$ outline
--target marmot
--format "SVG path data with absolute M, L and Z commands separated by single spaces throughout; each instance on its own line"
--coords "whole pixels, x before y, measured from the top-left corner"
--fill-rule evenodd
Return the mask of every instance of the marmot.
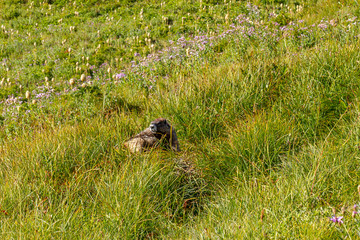
M 124 143 L 125 147 L 129 149 L 132 153 L 141 152 L 150 148 L 157 147 L 159 144 L 160 140 L 163 140 L 165 147 L 169 148 L 169 146 L 172 150 L 177 152 L 180 151 L 179 143 L 177 137 L 175 129 L 170 125 L 166 119 L 162 118 L 158 118 L 150 123 L 150 126 L 143 131 L 128 140 Z

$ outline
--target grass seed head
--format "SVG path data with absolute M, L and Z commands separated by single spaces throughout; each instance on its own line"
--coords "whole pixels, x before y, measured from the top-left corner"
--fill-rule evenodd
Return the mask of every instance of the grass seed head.
M 30 99 L 31 95 L 30 91 L 26 91 L 25 96 L 26 99 Z

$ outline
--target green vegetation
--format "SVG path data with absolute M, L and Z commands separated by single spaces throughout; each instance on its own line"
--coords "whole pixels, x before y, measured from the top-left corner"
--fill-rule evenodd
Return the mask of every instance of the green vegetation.
M 249 3 L 241 1 L 135 1 L 129 0 L 107 1 L 24 0 L 0 2 L 0 239 L 295 239 L 359 239 L 359 224 L 360 180 L 360 98 L 360 7 L 357 1 L 260 0 Z M 158 149 L 141 154 L 132 155 L 122 146 L 125 140 L 147 127 L 152 120 L 159 117 L 167 118 L 176 128 L 182 150 L 179 154 Z

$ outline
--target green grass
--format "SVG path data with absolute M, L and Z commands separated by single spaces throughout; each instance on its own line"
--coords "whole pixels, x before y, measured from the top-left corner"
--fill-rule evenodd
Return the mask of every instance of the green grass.
M 271 239 L 359 239 L 359 215 L 352 216 L 355 204 L 359 204 L 360 102 L 359 4 L 355 1 L 254 1 L 247 3 L 240 1 L 89 1 L 73 2 L 59 0 L 45 1 L 0 1 L 0 239 Z M 124 141 L 148 126 L 157 117 L 166 117 L 176 129 L 182 151 L 178 154 L 158 149 L 141 154 L 130 154 L 123 146 Z M 334 215 L 343 217 L 343 223 L 334 223 L 329 219 Z M 83 73 L 87 80 L 80 80 Z

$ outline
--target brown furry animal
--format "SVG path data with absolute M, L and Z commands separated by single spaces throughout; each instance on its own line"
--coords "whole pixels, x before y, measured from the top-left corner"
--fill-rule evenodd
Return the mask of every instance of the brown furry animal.
M 125 147 L 129 149 L 133 153 L 139 152 L 143 152 L 145 150 L 155 147 L 159 145 L 160 140 L 163 140 L 165 147 L 170 148 L 174 151 L 180 151 L 179 143 L 177 137 L 175 130 L 168 122 L 165 118 L 158 118 L 150 123 L 150 126 L 143 131 L 128 140 L 124 143 Z

